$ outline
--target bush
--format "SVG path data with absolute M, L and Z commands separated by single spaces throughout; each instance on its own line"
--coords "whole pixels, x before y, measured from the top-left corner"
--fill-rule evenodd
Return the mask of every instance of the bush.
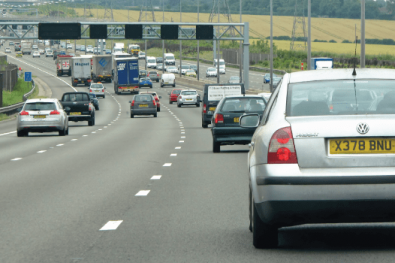
M 337 41 L 336 41 L 332 39 L 332 40 L 329 41 L 329 43 L 337 43 Z
M 351 41 L 347 40 L 343 40 L 342 43 L 353 43 Z
M 326 40 L 322 40 L 316 39 L 312 42 L 329 42 Z

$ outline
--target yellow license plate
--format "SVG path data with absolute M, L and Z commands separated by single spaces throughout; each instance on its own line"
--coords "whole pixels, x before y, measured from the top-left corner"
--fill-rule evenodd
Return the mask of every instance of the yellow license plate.
M 148 104 L 140 104 L 139 107 L 148 107 Z
M 46 115 L 34 115 L 33 118 L 40 118 L 38 119 L 46 118 Z
M 81 112 L 70 112 L 70 115 L 81 115 Z
M 188 101 L 192 101 L 192 99 L 185 99 Z
M 239 123 L 239 117 L 234 117 L 234 121 L 235 123 Z
M 209 107 L 209 111 L 215 111 L 216 109 L 216 107 Z
M 391 138 L 355 138 L 351 139 L 329 139 L 330 154 L 395 154 L 395 139 Z

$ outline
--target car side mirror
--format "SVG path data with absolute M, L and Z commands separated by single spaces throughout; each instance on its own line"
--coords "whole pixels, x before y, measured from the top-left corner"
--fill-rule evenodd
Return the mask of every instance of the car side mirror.
M 159 99 L 163 98 L 161 97 L 163 96 L 159 96 Z
M 69 107 L 65 107 L 64 110 L 66 111 L 70 111 L 72 109 Z
M 240 118 L 239 123 L 242 128 L 254 128 L 258 127 L 260 121 L 260 117 L 259 114 L 248 114 L 246 115 L 242 115 Z
M 129 103 L 132 103 L 132 101 L 129 101 Z

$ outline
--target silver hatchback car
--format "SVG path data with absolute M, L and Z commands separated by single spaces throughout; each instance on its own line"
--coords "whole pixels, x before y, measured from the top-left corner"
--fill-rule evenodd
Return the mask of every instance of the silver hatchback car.
M 136 115 L 152 115 L 157 118 L 157 103 L 154 98 L 151 94 L 142 94 L 140 95 L 135 95 L 133 99 L 133 101 L 129 101 L 130 104 L 131 102 L 130 109 L 130 116 L 132 119 Z
M 21 112 L 17 115 L 17 137 L 28 136 L 28 132 L 51 132 L 58 131 L 60 136 L 68 135 L 69 132 L 68 119 L 67 115 L 62 106 L 57 99 L 31 99 L 26 101 L 23 107 Z
M 180 93 L 180 94 L 177 99 L 177 106 L 180 107 L 183 105 L 196 105 L 196 107 L 200 107 L 200 97 L 197 91 L 195 90 L 182 90 Z
M 353 69 L 332 69 L 330 70 L 308 71 L 286 74 L 280 86 L 273 92 L 261 121 L 257 115 L 252 114 L 240 116 L 241 127 L 257 127 L 252 138 L 248 157 L 250 197 L 250 229 L 253 233 L 253 243 L 256 248 L 265 248 L 276 247 L 278 242 L 278 228 L 309 223 L 383 222 L 393 222 L 395 218 L 395 169 L 395 70 L 387 69 L 356 69 L 357 76 L 352 74 Z

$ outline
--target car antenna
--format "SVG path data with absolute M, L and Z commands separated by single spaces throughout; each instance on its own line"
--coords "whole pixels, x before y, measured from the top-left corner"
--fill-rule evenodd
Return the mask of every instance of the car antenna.
M 354 76 L 356 76 L 357 75 L 356 70 L 356 60 L 357 60 L 356 56 L 357 50 L 358 36 L 356 34 L 356 24 L 355 26 L 355 44 L 356 42 L 355 51 L 354 64 L 354 68 L 352 74 Z

